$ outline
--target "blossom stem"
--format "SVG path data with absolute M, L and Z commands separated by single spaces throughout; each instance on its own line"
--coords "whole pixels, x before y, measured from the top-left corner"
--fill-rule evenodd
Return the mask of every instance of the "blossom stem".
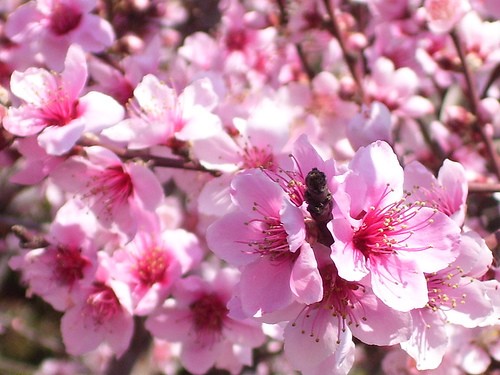
M 468 97 L 471 110 L 476 116 L 476 120 L 474 125 L 475 129 L 479 134 L 485 146 L 489 158 L 492 164 L 497 179 L 500 180 L 500 161 L 491 138 L 488 135 L 485 128 L 487 126 L 480 110 L 480 106 L 479 97 L 476 88 L 473 83 L 472 74 L 466 60 L 465 54 L 458 34 L 455 29 L 450 32 L 452 40 L 462 65 L 462 70 L 466 83 L 467 97 Z
M 332 35 L 337 39 L 345 61 L 348 68 L 358 88 L 361 99 L 363 102 L 365 97 L 361 78 L 359 72 L 357 68 L 357 58 L 353 54 L 348 52 L 339 26 L 336 19 L 334 12 L 331 5 L 330 0 L 323 0 L 326 9 L 329 17 L 329 22 L 327 22 L 327 28 Z
M 307 61 L 306 55 L 300 43 L 295 43 L 295 48 L 303 69 L 310 82 L 314 78 L 315 74 L 313 70 L 310 66 Z M 279 22 L 281 26 L 285 26 L 288 22 L 288 14 L 286 10 L 286 5 L 284 0 L 277 0 L 279 11 Z
M 493 184 L 489 183 L 469 182 L 468 185 L 468 189 L 469 193 L 493 193 L 500 192 L 500 183 L 495 183 Z
M 43 248 L 49 246 L 49 242 L 45 238 L 41 236 L 35 235 L 32 233 L 25 227 L 21 225 L 13 225 L 10 230 L 20 239 L 20 243 L 21 247 L 29 249 Z
M 200 164 L 192 160 L 188 160 L 151 155 L 147 150 L 130 150 L 118 147 L 107 145 L 103 145 L 98 142 L 87 138 L 80 141 L 78 144 L 85 147 L 98 145 L 106 148 L 115 153 L 116 155 L 125 160 L 140 159 L 146 162 L 150 162 L 155 167 L 163 167 L 188 170 L 204 172 L 209 173 L 215 177 L 219 177 L 222 173 L 220 171 L 207 169 Z

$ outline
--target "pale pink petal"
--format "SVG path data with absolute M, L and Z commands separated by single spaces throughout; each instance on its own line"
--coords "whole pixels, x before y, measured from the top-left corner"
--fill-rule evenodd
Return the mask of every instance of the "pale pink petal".
M 141 205 L 145 210 L 153 210 L 158 207 L 163 197 L 163 190 L 157 177 L 150 169 L 142 165 L 136 164 L 128 164 L 126 169 L 131 178 L 134 189 L 134 197 Z
M 389 255 L 379 255 L 370 258 L 371 278 L 371 284 L 375 295 L 383 301 L 386 305 L 399 311 L 405 312 L 417 308 L 424 307 L 428 301 L 427 281 L 424 275 L 417 265 L 411 261 L 403 261 L 401 256 Z
M 357 249 L 353 246 L 352 241 L 353 231 L 351 226 L 347 220 L 339 219 L 335 219 L 332 226 L 336 237 L 338 239 L 332 246 L 331 258 L 337 267 L 340 277 L 350 281 L 356 281 L 360 280 L 369 273 L 365 256 Z
M 29 106 L 22 106 L 18 108 L 12 107 L 8 108 L 7 116 L 3 120 L 3 127 L 12 134 L 24 137 L 34 135 L 43 130 L 46 126 L 45 121 L 39 117 L 37 109 Z
M 295 325 L 289 323 L 286 327 L 284 333 L 284 349 L 286 357 L 294 368 L 301 370 L 313 369 L 338 351 L 338 362 L 341 363 L 350 351 L 345 349 L 352 347 L 352 336 L 349 329 L 341 330 L 337 325 L 338 320 L 336 318 L 328 319 L 321 324 L 322 329 L 318 332 L 313 325 L 319 323 L 314 319 L 302 319 L 300 316 Z M 311 332 L 316 333 L 311 336 Z M 331 375 L 331 372 L 326 373 Z
M 243 172 L 235 176 L 231 185 L 233 199 L 236 205 L 243 211 L 253 216 L 259 215 L 261 217 L 264 215 L 272 217 L 277 215 L 281 209 L 284 197 L 284 193 L 280 186 L 271 180 L 265 173 L 256 169 Z M 258 213 L 254 213 L 256 203 L 258 207 Z
M 64 70 L 61 75 L 62 84 L 68 96 L 68 100 L 73 101 L 77 99 L 85 86 L 88 76 L 86 58 L 82 49 L 76 45 L 72 45 L 68 50 L 66 57 Z
M 460 227 L 451 219 L 447 215 L 430 208 L 424 207 L 414 212 L 412 221 L 416 223 L 423 223 L 412 235 L 404 234 L 400 236 L 405 237 L 409 237 L 405 240 L 401 239 L 405 246 L 409 250 L 404 253 L 417 264 L 421 271 L 429 273 L 438 271 L 446 267 L 456 259 L 458 252 L 454 250 L 460 240 Z M 399 236 L 393 236 L 397 240 Z
M 495 312 L 491 302 L 487 297 L 481 281 L 468 277 L 461 277 L 457 288 L 449 288 L 446 293 L 447 297 L 451 301 L 457 301 L 453 305 L 451 309 L 445 311 L 447 320 L 454 324 L 458 324 L 465 327 L 470 328 L 476 327 Z
M 280 220 L 283 226 L 287 233 L 287 241 L 291 252 L 295 252 L 304 242 L 306 237 L 306 231 L 304 223 L 304 217 L 301 209 L 292 204 L 289 200 L 283 200 L 283 208 L 280 213 Z
M 61 155 L 69 151 L 76 143 L 84 131 L 85 123 L 81 119 L 77 119 L 63 126 L 50 126 L 45 128 L 43 132 L 38 135 L 38 142 L 41 147 L 44 148 L 48 155 Z
M 183 116 L 190 116 L 186 117 L 187 121 L 184 125 L 182 129 L 175 134 L 177 139 L 185 141 L 194 141 L 200 139 L 207 138 L 215 135 L 222 130 L 222 124 L 220 118 L 203 107 L 197 105 L 189 109 L 189 113 L 183 113 Z
M 92 317 L 82 313 L 82 311 L 77 307 L 67 310 L 61 320 L 61 332 L 66 351 L 72 355 L 81 355 L 89 352 L 95 349 L 104 341 L 105 333 L 102 329 L 96 329 L 95 323 Z
M 412 314 L 414 326 L 414 331 L 409 341 L 401 343 L 401 347 L 416 361 L 416 366 L 418 370 L 436 369 L 439 366 L 446 351 L 448 344 L 448 336 L 445 330 L 445 324 L 440 315 L 439 311 L 435 312 L 427 308 L 415 310 Z
M 51 73 L 44 69 L 36 68 L 29 68 L 23 72 L 14 71 L 12 74 L 10 84 L 11 90 L 13 94 L 26 102 L 37 107 L 42 107 L 49 97 L 49 94 L 57 92 L 58 84 L 57 79 Z
M 383 206 L 384 202 L 394 200 L 393 197 L 398 197 L 402 196 L 404 173 L 395 153 L 387 143 L 382 141 L 376 141 L 368 146 L 360 148 L 356 153 L 349 165 L 350 168 L 358 172 L 371 188 L 366 191 L 366 197 L 357 197 L 357 199 L 366 202 L 364 206 L 367 208 L 379 202 Z M 381 199 L 388 190 L 392 190 L 382 199 Z
M 114 99 L 107 95 L 94 91 L 88 93 L 79 99 L 79 108 L 82 117 L 86 123 L 85 130 L 92 132 L 98 132 L 105 128 L 116 124 L 122 120 L 125 112 L 123 107 Z
M 262 232 L 257 228 L 244 224 L 250 219 L 246 214 L 239 212 L 234 212 L 226 215 L 208 227 L 206 236 L 208 247 L 219 257 L 229 263 L 236 266 L 245 265 L 255 260 L 259 255 L 253 252 L 253 248 L 249 244 L 254 241 L 262 238 Z
M 223 354 L 223 348 L 224 346 L 222 342 L 216 342 L 211 345 L 207 345 L 201 346 L 195 343 L 184 343 L 181 351 L 180 358 L 182 364 L 187 370 L 196 375 L 203 375 L 214 365 L 217 358 Z
M 424 97 L 415 95 L 410 97 L 401 104 L 398 110 L 402 112 L 406 115 L 412 117 L 419 117 L 430 114 L 434 112 L 434 107 L 431 101 Z
M 273 262 L 266 257 L 258 259 L 252 263 L 247 265 L 242 272 L 240 283 L 240 294 L 243 311 L 249 316 L 253 316 L 257 314 L 263 314 L 281 309 L 292 303 L 294 299 L 290 286 L 290 281 L 293 263 L 286 259 Z
M 156 337 L 173 342 L 185 340 L 187 335 L 192 331 L 192 324 L 191 315 L 188 310 L 170 309 L 160 309 L 158 312 L 147 318 L 145 325 L 148 330 Z
M 309 244 L 305 242 L 300 249 L 298 257 L 294 263 L 291 275 L 290 283 L 290 287 L 292 291 L 296 296 L 297 301 L 306 304 L 312 304 L 319 301 L 323 298 L 323 290 L 322 279 L 318 269 L 317 262 L 313 250 Z
M 74 35 L 75 42 L 82 46 L 84 50 L 91 52 L 101 52 L 107 47 L 111 46 L 115 38 L 114 31 L 110 24 L 101 17 L 91 14 L 86 14 L 82 19 L 77 32 L 75 36 Z
M 352 313 L 357 317 L 356 324 L 352 324 L 350 328 L 354 336 L 366 344 L 383 346 L 392 345 L 406 341 L 410 338 L 412 331 L 412 321 L 410 313 L 401 312 L 389 307 L 383 303 L 373 294 L 369 293 L 365 293 L 362 299 L 360 308 L 356 308 Z
M 40 26 L 36 26 L 42 18 L 44 16 L 37 10 L 37 6 L 36 2 L 28 2 L 18 7 L 15 11 L 10 14 L 5 25 L 5 33 L 8 38 L 17 43 L 23 42 L 26 37 L 29 36 L 29 29 L 34 27 L 40 30 Z

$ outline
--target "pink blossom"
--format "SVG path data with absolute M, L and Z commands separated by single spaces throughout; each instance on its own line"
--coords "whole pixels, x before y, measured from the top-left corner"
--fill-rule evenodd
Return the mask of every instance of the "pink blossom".
M 415 359 L 417 370 L 432 369 L 438 367 L 448 347 L 449 338 L 445 328 L 447 323 L 458 324 L 469 328 L 476 327 L 492 316 L 494 312 L 492 302 L 487 296 L 487 287 L 475 277 L 481 277 L 488 269 L 492 261 L 491 252 L 477 234 L 472 232 L 464 234 L 458 248 L 459 254 L 458 258 L 447 267 L 431 274 L 426 274 L 429 299 L 426 307 L 411 311 L 414 323 L 414 331 L 411 337 L 407 342 L 401 343 L 401 347 L 411 356 Z
M 184 142 L 205 138 L 212 136 L 222 129 L 220 119 L 212 112 L 218 102 L 218 98 L 209 79 L 205 78 L 196 81 L 187 87 L 179 94 L 174 89 L 163 83 L 154 75 L 148 73 L 134 90 L 134 98 L 130 103 L 128 110 L 130 117 L 113 128 L 107 130 L 104 134 L 114 140 L 127 142 L 129 147 L 133 149 L 144 148 L 156 145 L 164 145 L 172 147 L 179 141 Z
M 66 54 L 71 44 L 79 44 L 85 51 L 94 52 L 100 52 L 111 45 L 114 39 L 114 33 L 110 24 L 105 20 L 94 14 L 90 13 L 96 6 L 96 0 L 39 0 L 28 2 L 11 13 L 6 23 L 6 35 L 16 43 L 29 43 L 36 52 L 40 52 L 44 58 L 44 62 L 52 69 L 57 70 L 61 68 Z
M 353 117 L 347 126 L 347 137 L 355 150 L 362 146 L 367 146 L 368 144 L 377 140 L 382 140 L 391 143 L 393 138 L 392 133 L 392 124 L 391 115 L 386 106 L 382 103 L 374 101 L 369 105 L 363 105 L 360 112 Z
M 321 285 L 314 255 L 310 246 L 305 240 L 304 216 L 300 208 L 291 203 L 284 191 L 263 172 L 259 170 L 251 170 L 237 175 L 231 184 L 232 198 L 237 210 L 222 217 L 208 228 L 207 241 L 210 248 L 219 257 L 231 264 L 243 267 L 240 285 L 240 296 L 243 310 L 248 317 L 259 313 L 268 313 L 285 307 L 296 300 L 311 304 L 321 298 Z
M 24 281 L 29 285 L 29 295 L 36 294 L 52 305 L 56 310 L 63 311 L 74 303 L 73 295 L 79 291 L 82 287 L 91 283 L 93 279 L 97 264 L 97 246 L 91 238 L 95 232 L 95 219 L 90 215 L 80 217 L 78 208 L 72 205 L 67 205 L 59 210 L 47 236 L 48 243 L 46 247 L 30 250 L 11 259 L 9 264 L 14 269 L 22 272 Z
M 40 145 L 49 155 L 61 155 L 68 152 L 75 144 L 84 132 L 97 132 L 120 121 L 123 116 L 123 108 L 113 99 L 99 92 L 90 92 L 80 98 L 87 79 L 87 70 L 84 52 L 76 46 L 69 49 L 65 62 L 65 69 L 60 75 L 40 68 L 30 68 L 23 72 L 13 72 L 11 80 L 11 90 L 24 103 L 17 107 L 10 107 L 3 125 L 12 134 L 24 137 L 38 134 L 37 138 Z
M 231 297 L 235 285 L 238 279 L 238 272 L 227 269 L 216 271 L 216 276 L 205 280 L 197 276 L 191 276 L 180 281 L 173 293 L 174 301 L 167 301 L 164 306 L 148 318 L 146 322 L 147 329 L 156 337 L 173 342 L 181 342 L 182 346 L 180 357 L 181 362 L 186 369 L 195 374 L 204 374 L 213 366 L 227 370 L 233 374 L 239 373 L 243 365 L 250 365 L 251 358 L 250 351 L 264 342 L 264 336 L 258 324 L 249 320 L 235 320 L 228 316 L 227 303 Z
M 10 179 L 10 181 L 19 184 L 34 185 L 41 182 L 46 177 L 59 165 L 64 161 L 64 157 L 60 156 L 50 155 L 39 145 L 35 135 L 17 139 L 17 150 L 24 158 L 24 163 L 20 168 Z
M 122 232 L 130 239 L 136 231 L 144 212 L 154 212 L 161 202 L 163 197 L 163 192 L 159 181 L 150 169 L 139 163 L 124 163 L 112 152 L 99 146 L 92 146 L 85 149 L 87 157 L 75 156 L 70 158 L 62 164 L 53 172 L 52 177 L 63 189 L 71 193 L 86 206 L 94 212 L 98 220 L 105 228 Z
M 111 279 L 109 271 L 109 261 L 104 253 L 100 253 L 99 267 L 94 280 L 92 284 L 81 290 L 79 294 L 75 297 L 74 304 L 67 309 L 61 321 L 61 329 L 63 341 L 67 352 L 73 355 L 81 355 L 96 349 L 101 343 L 106 343 L 118 357 L 122 355 L 128 347 L 133 334 L 134 324 L 132 313 L 132 303 L 130 291 L 124 283 Z
M 438 33 L 445 33 L 451 31 L 453 28 L 470 9 L 470 5 L 468 0 L 426 0 L 424 3 L 424 7 L 426 11 L 429 29 L 433 32 Z
M 408 200 L 415 201 L 424 201 L 454 219 L 458 225 L 462 225 L 464 221 L 466 210 L 466 200 L 468 192 L 468 186 L 464 167 L 459 163 L 446 159 L 439 171 L 437 178 L 426 168 L 420 163 L 416 161 L 409 163 L 404 169 L 404 186 L 405 190 L 411 193 Z
M 368 344 L 383 345 L 392 345 L 407 339 L 411 332 L 411 316 L 407 313 L 399 312 L 383 304 L 373 293 L 370 289 L 359 282 L 346 281 L 339 277 L 336 267 L 332 264 L 324 264 L 320 269 L 323 282 L 323 297 L 321 301 L 304 307 L 300 314 L 287 325 L 284 332 L 285 352 L 288 359 L 296 369 L 300 370 L 305 374 L 347 374 L 354 362 L 354 346 L 352 342 L 352 335 Z
M 146 315 L 150 313 L 166 299 L 171 289 L 180 278 L 184 274 L 190 270 L 201 261 L 202 253 L 197 239 L 193 234 L 181 229 L 167 230 L 157 234 L 155 230 L 145 231 L 141 230 L 135 236 L 133 240 L 125 245 L 123 249 L 119 249 L 114 252 L 112 258 L 114 265 L 113 277 L 128 284 L 131 291 L 134 314 L 139 315 Z
M 430 100 L 422 96 L 417 94 L 420 85 L 419 78 L 414 70 L 407 67 L 403 67 L 396 69 L 393 62 L 385 57 L 380 57 L 373 63 L 371 76 L 367 77 L 365 81 L 365 89 L 369 97 L 386 105 L 389 110 L 396 115 L 413 118 L 432 113 L 434 108 Z
M 394 153 L 388 144 L 380 140 L 366 147 L 359 149 L 349 165 L 351 171 L 347 176 L 341 190 L 334 196 L 343 215 L 334 217 L 333 230 L 336 240 L 332 247 L 332 257 L 339 271 L 339 275 L 347 280 L 356 281 L 370 274 L 371 285 L 376 296 L 389 306 L 400 311 L 405 311 L 424 306 L 429 298 L 424 272 L 428 273 L 435 272 L 445 267 L 455 259 L 457 255 L 454 249 L 459 240 L 460 228 L 446 215 L 428 206 L 423 202 L 407 202 L 403 190 L 404 173 Z

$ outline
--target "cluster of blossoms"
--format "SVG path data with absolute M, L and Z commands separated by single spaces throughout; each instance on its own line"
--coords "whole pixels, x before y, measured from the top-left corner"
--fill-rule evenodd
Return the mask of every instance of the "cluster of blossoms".
M 18 220 L 0 248 L 30 296 L 38 296 L 61 315 L 60 328 L 66 359 L 45 359 L 36 374 L 74 373 L 113 374 L 130 372 L 136 359 L 147 352 L 154 372 L 206 374 L 214 368 L 233 374 L 303 373 L 340 375 L 373 362 L 386 374 L 463 374 L 500 373 L 500 276 L 493 231 L 480 212 L 468 212 L 479 189 L 497 205 L 500 176 L 500 163 L 494 140 L 500 133 L 500 2 L 493 0 L 235 0 L 205 1 L 11 0 L 0 6 L 0 82 L 3 94 L 0 135 L 2 178 L 11 190 L 7 212 Z

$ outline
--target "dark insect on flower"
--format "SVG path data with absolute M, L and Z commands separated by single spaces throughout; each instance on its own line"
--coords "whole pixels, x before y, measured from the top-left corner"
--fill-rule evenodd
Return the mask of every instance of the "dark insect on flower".
M 306 187 L 305 195 L 304 197 L 307 204 L 307 209 L 315 223 L 318 229 L 318 241 L 326 246 L 331 246 L 334 242 L 333 236 L 326 226 L 333 218 L 332 212 L 333 206 L 332 196 L 328 188 L 325 174 L 316 168 L 313 168 L 307 175 L 305 179 Z

